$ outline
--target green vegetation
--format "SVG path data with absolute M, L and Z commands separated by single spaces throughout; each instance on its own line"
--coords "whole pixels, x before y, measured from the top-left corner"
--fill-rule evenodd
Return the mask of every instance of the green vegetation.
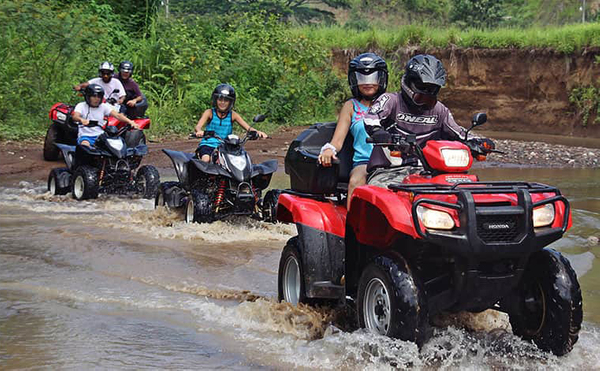
M 568 54 L 588 46 L 600 46 L 600 23 L 594 23 L 549 27 L 544 25 L 548 18 L 558 24 L 571 20 L 567 15 L 574 3 L 566 1 L 561 12 L 553 10 L 555 17 L 541 17 L 542 12 L 534 12 L 557 2 L 553 0 L 504 0 L 494 3 L 502 6 L 479 9 L 472 0 L 372 0 L 366 1 L 326 0 L 322 1 L 234 0 L 225 3 L 212 0 L 172 0 L 169 16 L 159 0 L 134 0 L 127 2 L 112 0 L 3 0 L 0 6 L 0 139 L 38 138 L 44 136 L 48 123 L 48 110 L 56 102 L 76 103 L 82 100 L 70 89 L 76 84 L 96 76 L 98 64 L 105 59 L 117 65 L 121 60 L 132 60 L 135 65 L 134 76 L 149 99 L 150 107 L 147 113 L 152 119 L 151 137 L 182 136 L 191 131 L 202 111 L 210 106 L 210 93 L 219 82 L 231 83 L 239 94 L 235 109 L 249 121 L 256 113 L 267 113 L 268 119 L 258 127 L 270 132 L 280 125 L 295 125 L 334 119 L 336 111 L 349 95 L 344 71 L 333 70 L 331 57 L 333 48 L 360 50 L 379 49 L 392 53 L 402 47 L 441 48 L 448 46 L 490 48 L 551 48 Z M 599 91 L 582 86 L 572 93 L 572 100 L 584 112 Z M 373 28 L 365 14 L 386 13 L 383 20 L 396 26 Z M 391 65 L 390 90 L 397 89 L 402 67 Z M 334 21 L 333 15 L 346 18 L 345 25 L 327 25 Z M 523 29 L 515 26 L 534 21 L 539 26 Z M 365 6 L 373 6 L 373 12 L 365 12 Z M 513 27 L 487 28 L 495 24 Z M 597 99 L 588 111 L 598 108 Z
M 586 127 L 590 119 L 591 114 L 595 111 L 596 116 L 592 123 L 595 124 L 600 124 L 600 80 L 597 81 L 599 86 L 595 86 L 594 84 L 576 87 L 571 90 L 569 96 L 569 101 L 576 106 L 579 114 L 581 114 L 582 122 L 582 126 Z M 596 56 L 595 64 L 600 66 L 600 56 Z
M 193 15 L 174 19 L 156 16 L 141 33 L 128 32 L 109 5 L 93 2 L 83 7 L 74 1 L 69 7 L 54 7 L 41 0 L 11 0 L 0 5 L 0 47 L 7 52 L 0 55 L 0 131 L 0 139 L 15 139 L 45 135 L 48 111 L 55 102 L 77 103 L 83 99 L 72 94 L 72 85 L 97 76 L 97 65 L 107 59 L 116 65 L 122 60 L 130 60 L 135 64 L 134 76 L 149 99 L 150 107 L 147 113 L 152 119 L 151 137 L 190 133 L 203 110 L 210 107 L 212 89 L 220 82 L 228 82 L 237 89 L 236 110 L 249 121 L 255 114 L 266 113 L 269 119 L 258 127 L 271 132 L 276 125 L 291 125 L 332 118 L 336 105 L 344 99 L 344 77 L 337 77 L 331 68 L 330 51 L 304 36 L 293 36 L 285 24 L 263 14 L 232 14 L 220 17 L 202 17 Z
M 350 30 L 341 26 L 316 27 L 297 27 L 292 31 L 297 35 L 304 35 L 328 48 L 357 48 L 378 48 L 393 51 L 406 46 L 417 45 L 421 48 L 441 48 L 453 45 L 459 47 L 502 48 L 550 48 L 567 54 L 588 46 L 600 46 L 600 23 L 589 23 L 556 27 L 534 27 L 526 29 L 513 28 L 483 29 L 469 29 L 461 30 L 457 27 L 441 28 L 434 28 L 423 25 L 414 25 L 391 28 L 374 28 L 364 31 Z

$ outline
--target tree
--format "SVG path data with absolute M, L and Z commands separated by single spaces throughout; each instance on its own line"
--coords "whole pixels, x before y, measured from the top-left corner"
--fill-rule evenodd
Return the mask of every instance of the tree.
M 295 20 L 301 23 L 308 23 L 316 21 L 323 21 L 329 23 L 333 23 L 335 19 L 333 12 L 329 11 L 328 8 L 338 9 L 350 7 L 349 0 L 232 0 L 228 1 L 216 0 L 171 0 L 171 9 L 180 14 L 220 14 L 243 13 L 251 13 L 262 12 L 269 15 L 277 15 L 280 20 L 288 21 Z
M 492 28 L 497 26 L 502 20 L 505 15 L 504 6 L 506 0 L 452 0 L 450 16 L 451 21 L 463 27 Z

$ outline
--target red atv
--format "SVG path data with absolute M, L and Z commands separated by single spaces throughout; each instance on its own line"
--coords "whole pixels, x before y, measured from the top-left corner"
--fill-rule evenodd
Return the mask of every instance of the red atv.
M 473 161 L 473 154 L 483 154 L 467 141 L 428 141 L 422 149 L 417 144 L 414 136 L 393 136 L 393 143 L 384 144 L 417 155 L 424 169 L 385 188 L 369 185 L 357 188 L 352 196 L 350 212 L 346 210 L 344 196 L 352 157 L 350 141 L 343 146 L 337 166 L 326 168 L 316 166 L 319 149 L 333 134 L 335 124 L 317 124 L 304 132 L 291 144 L 285 159 L 286 172 L 291 176 L 291 189 L 283 191 L 278 200 L 277 220 L 297 225 L 298 234 L 287 242 L 279 262 L 278 299 L 292 303 L 355 302 L 360 326 L 384 335 L 423 344 L 430 335 L 429 317 L 438 313 L 477 312 L 492 309 L 508 313 L 514 334 L 535 342 L 539 348 L 560 355 L 568 354 L 577 340 L 582 320 L 582 297 L 576 274 L 567 259 L 558 252 L 545 246 L 559 239 L 571 225 L 570 205 L 557 188 L 538 183 L 524 182 L 485 182 L 468 173 Z M 474 116 L 472 128 L 487 121 L 484 113 Z
M 43 156 L 46 161 L 53 161 L 57 160 L 60 154 L 60 150 L 55 144 L 57 143 L 71 145 L 76 145 L 78 130 L 78 125 L 72 121 L 72 112 L 75 107 L 64 103 L 55 103 L 49 111 L 49 116 L 51 123 L 47 131 L 44 143 Z M 145 96 L 144 99 L 136 104 L 136 116 L 132 118 L 139 125 L 141 129 L 146 129 L 150 127 L 150 119 L 144 116 L 148 105 Z M 140 144 L 146 144 L 145 137 L 142 131 L 138 130 L 128 130 L 124 133 L 127 146 L 133 148 Z M 112 117 L 106 118 L 104 127 L 109 126 L 115 126 L 119 129 L 123 128 L 125 124 Z

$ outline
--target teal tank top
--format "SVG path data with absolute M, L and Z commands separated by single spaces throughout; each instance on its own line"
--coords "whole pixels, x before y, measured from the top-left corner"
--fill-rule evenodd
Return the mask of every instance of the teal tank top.
M 212 118 L 204 130 L 207 131 L 213 131 L 220 137 L 224 139 L 232 133 L 232 112 L 230 111 L 225 118 L 219 118 L 217 114 L 215 109 L 213 107 L 212 112 Z M 219 145 L 220 141 L 215 138 L 202 139 L 199 146 L 203 145 L 215 148 Z
M 353 106 L 353 112 L 351 120 L 350 132 L 353 136 L 353 146 L 354 150 L 353 161 L 353 166 L 368 162 L 370 158 L 373 147 L 372 143 L 367 143 L 366 140 L 368 136 L 365 129 L 363 119 L 369 108 L 353 98 L 351 99 Z

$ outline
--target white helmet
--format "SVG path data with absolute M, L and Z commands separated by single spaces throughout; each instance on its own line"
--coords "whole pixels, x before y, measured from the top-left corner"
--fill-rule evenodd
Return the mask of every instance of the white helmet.
M 103 71 L 109 71 L 111 75 L 111 77 L 114 72 L 114 68 L 113 64 L 107 61 L 105 61 L 101 63 L 98 70 L 99 72 L 99 76 L 102 77 L 102 75 Z

